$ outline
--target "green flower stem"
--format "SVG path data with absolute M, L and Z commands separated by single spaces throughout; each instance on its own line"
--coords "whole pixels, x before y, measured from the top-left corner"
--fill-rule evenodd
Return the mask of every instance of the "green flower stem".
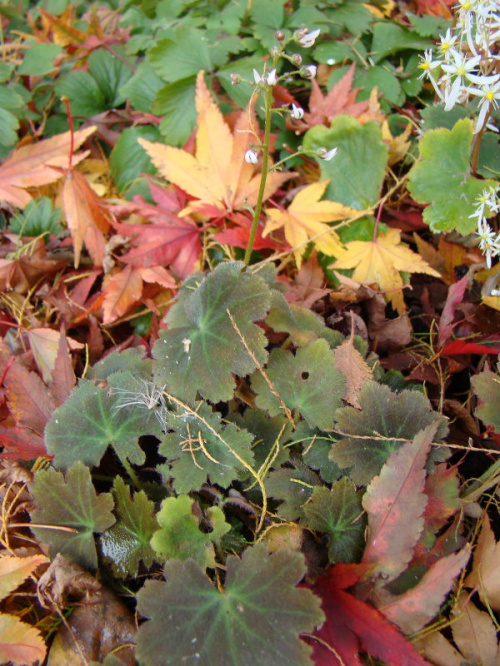
M 245 267 L 249 265 L 261 212 L 264 198 L 265 187 L 268 173 L 269 157 L 269 146 L 271 123 L 272 89 L 272 86 L 267 86 L 265 97 L 265 129 L 262 153 L 262 172 L 257 201 L 254 213 L 253 220 L 248 243 L 244 258 Z

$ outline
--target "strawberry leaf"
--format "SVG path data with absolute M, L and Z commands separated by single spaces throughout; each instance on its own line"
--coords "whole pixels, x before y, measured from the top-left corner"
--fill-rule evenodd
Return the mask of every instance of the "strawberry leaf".
M 410 440 L 421 430 L 436 420 L 440 423 L 434 441 L 442 439 L 447 433 L 446 419 L 432 411 L 429 401 L 419 392 L 407 390 L 397 394 L 392 393 L 388 387 L 369 381 L 361 391 L 358 397 L 361 411 L 352 407 L 343 407 L 336 412 L 337 429 L 344 435 L 332 448 L 329 456 L 342 468 L 350 468 L 351 479 L 358 485 L 367 485 L 380 470 L 392 452 L 400 448 L 404 440 Z M 434 459 L 442 453 L 433 451 Z
M 271 352 L 266 372 L 285 405 L 290 409 L 297 409 L 312 428 L 316 426 L 322 429 L 332 429 L 335 410 L 340 407 L 345 388 L 345 379 L 343 374 L 335 368 L 334 355 L 326 340 L 318 339 L 299 349 L 294 356 L 287 351 L 276 349 Z M 252 388 L 257 394 L 256 403 L 258 407 L 268 410 L 272 417 L 276 415 L 283 409 L 277 396 L 270 389 L 268 384 L 260 372 L 256 371 L 252 378 Z
M 137 638 L 137 659 L 149 666 L 176 666 L 181 663 L 201 663 L 205 666 L 273 666 L 279 663 L 289 663 L 295 666 L 307 666 L 312 663 L 309 658 L 310 648 L 298 638 L 300 633 L 310 631 L 324 620 L 318 601 L 309 590 L 295 588 L 306 571 L 302 554 L 280 550 L 268 557 L 265 546 L 259 544 L 247 549 L 240 560 L 233 556 L 228 556 L 225 589 L 219 592 L 193 560 L 182 563 L 174 560 L 166 563 L 165 572 L 168 582 L 148 581 L 138 595 L 138 611 L 151 619 L 140 627 Z
M 59 553 L 84 567 L 97 568 L 97 554 L 94 539 L 94 533 L 102 533 L 114 524 L 115 518 L 112 513 L 113 503 L 112 496 L 108 493 L 97 494 L 92 484 L 89 468 L 80 462 L 68 470 L 65 478 L 61 472 L 51 469 L 37 471 L 33 486 L 33 496 L 37 509 L 31 514 L 34 522 L 56 527 L 74 528 L 75 532 L 53 529 L 31 528 L 35 535 L 41 542 L 49 544 L 51 557 Z
M 158 361 L 157 382 L 166 385 L 167 389 L 177 397 L 190 402 L 195 400 L 197 392 L 212 402 L 231 399 L 235 384 L 232 373 L 244 376 L 252 372 L 257 365 L 245 346 L 250 349 L 260 364 L 264 363 L 267 357 L 266 347 L 267 341 L 261 328 L 252 323 L 266 317 L 270 304 L 270 291 L 262 278 L 243 271 L 242 261 L 218 265 L 216 269 L 195 286 L 192 280 L 181 289 L 179 302 L 171 308 L 166 318 L 169 328 L 161 333 L 153 351 L 154 358 Z M 233 319 L 235 327 L 231 321 L 228 311 Z
M 128 575 L 137 575 L 141 559 L 146 567 L 150 567 L 155 559 L 155 554 L 149 542 L 158 525 L 154 516 L 155 510 L 154 503 L 148 499 L 144 491 L 137 492 L 131 498 L 130 490 L 121 477 L 117 476 L 114 481 L 113 494 L 115 501 L 115 512 L 118 521 L 100 537 L 101 549 L 105 559 L 111 562 L 114 573 L 119 577 L 124 577 Z
M 363 549 L 366 521 L 362 515 L 361 496 L 356 490 L 354 483 L 345 477 L 334 483 L 331 490 L 325 487 L 315 487 L 310 500 L 304 507 L 305 517 L 300 524 L 309 529 L 329 534 L 328 550 L 330 563 L 356 561 L 361 557 Z
M 427 131 L 420 141 L 419 146 L 422 159 L 415 164 L 409 175 L 409 191 L 417 202 L 431 205 L 424 209 L 423 218 L 433 231 L 438 232 L 456 230 L 464 236 L 476 230 L 477 222 L 474 216 L 476 200 L 485 188 L 497 186 L 494 180 L 480 180 L 470 175 L 471 148 L 473 136 L 472 121 L 467 118 L 458 121 L 452 129 L 440 128 Z

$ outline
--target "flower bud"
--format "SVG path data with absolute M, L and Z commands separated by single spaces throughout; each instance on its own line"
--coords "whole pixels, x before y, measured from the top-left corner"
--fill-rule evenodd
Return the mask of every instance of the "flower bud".
M 297 120 L 301 120 L 304 116 L 304 110 L 300 107 L 292 103 L 292 107 L 290 111 L 290 115 L 292 119 Z
M 270 55 L 273 59 L 278 57 L 279 56 L 281 51 L 279 47 L 277 46 L 273 46 L 270 50 Z
M 317 150 L 317 154 L 319 158 L 325 161 L 330 161 L 335 156 L 337 152 L 337 148 L 335 147 L 328 151 L 325 147 L 322 147 Z
M 308 30 L 298 38 L 296 40 L 301 46 L 305 48 L 309 48 L 314 45 L 316 39 L 320 32 L 320 28 L 309 33 Z
M 307 79 L 311 79 L 315 78 L 317 71 L 317 67 L 313 65 L 309 65 L 302 67 L 300 70 L 300 74 L 302 77 Z
M 291 56 L 291 60 L 292 64 L 298 67 L 300 67 L 302 64 L 303 59 L 301 55 L 297 53 Z
M 285 34 L 280 30 L 276 30 L 274 34 L 275 39 L 280 42 L 284 41 L 285 37 Z
M 236 73 L 231 73 L 230 78 L 232 86 L 233 85 L 237 85 L 241 83 L 241 79 L 242 80 L 240 75 Z
M 258 155 L 256 151 L 250 149 L 245 152 L 245 157 L 244 155 L 245 162 L 246 162 L 250 164 L 257 164 L 258 160 Z

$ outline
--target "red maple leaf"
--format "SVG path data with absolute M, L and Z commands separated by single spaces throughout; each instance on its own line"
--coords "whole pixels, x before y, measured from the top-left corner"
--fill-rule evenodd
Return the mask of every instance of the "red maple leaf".
M 402 633 L 375 608 L 362 600 L 357 598 L 345 590 L 359 581 L 366 569 L 366 565 L 346 564 L 338 564 L 330 568 L 325 574 L 319 577 L 312 589 L 322 600 L 322 608 L 326 616 L 326 620 L 319 630 L 315 631 L 314 635 L 306 639 L 313 647 L 313 659 L 316 666 L 362 666 L 360 652 L 364 652 L 392 666 L 431 666 L 406 639 Z
M 292 129 L 297 132 L 303 132 L 316 125 L 325 125 L 329 127 L 333 118 L 340 114 L 347 114 L 357 118 L 369 109 L 370 101 L 366 100 L 357 102 L 355 100 L 360 88 L 352 88 L 355 69 L 354 62 L 349 69 L 330 90 L 325 96 L 322 92 L 319 85 L 315 79 L 312 80 L 312 89 L 309 104 L 309 111 L 305 112 L 303 121 L 293 122 L 288 115 L 286 125 L 288 129 Z
M 138 268 L 148 268 L 157 266 L 168 267 L 181 279 L 186 278 L 192 271 L 201 251 L 200 229 L 189 216 L 178 218 L 178 213 L 185 207 L 185 203 L 177 191 L 165 189 L 150 182 L 150 191 L 156 205 L 149 204 L 142 196 L 136 195 L 131 206 L 127 206 L 127 211 L 138 214 L 151 222 L 151 224 L 125 224 L 114 222 L 113 225 L 120 234 L 133 237 L 131 242 L 133 249 L 119 259 L 125 263 Z

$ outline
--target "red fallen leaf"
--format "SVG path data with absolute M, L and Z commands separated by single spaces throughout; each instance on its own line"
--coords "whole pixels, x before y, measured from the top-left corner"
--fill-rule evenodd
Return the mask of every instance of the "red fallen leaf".
M 24 426 L 31 429 L 37 434 L 42 435 L 46 424 L 50 419 L 55 408 L 54 400 L 49 394 L 40 377 L 23 366 L 18 361 L 14 361 L 6 375 L 3 383 L 6 388 L 10 412 L 19 426 Z
M 362 577 L 365 567 L 353 564 L 337 564 L 318 579 L 312 589 L 322 600 L 322 609 L 327 617 L 325 623 L 305 640 L 312 645 L 314 649 L 312 657 L 316 666 L 363 666 L 359 654 L 362 650 L 392 666 L 431 666 L 406 639 L 403 634 L 376 609 L 367 603 L 357 598 L 345 590 L 355 584 Z
M 309 111 L 304 113 L 304 120 L 294 122 L 288 115 L 286 121 L 287 129 L 291 129 L 297 132 L 303 132 L 316 125 L 325 125 L 329 127 L 333 118 L 341 114 L 346 114 L 356 117 L 369 110 L 370 100 L 355 102 L 356 96 L 361 88 L 352 88 L 355 69 L 354 62 L 349 69 L 325 96 L 315 78 L 312 81 L 312 89 L 309 104 Z
M 133 237 L 131 243 L 134 248 L 119 259 L 124 262 L 136 267 L 144 267 L 163 266 L 168 267 L 183 280 L 191 273 L 201 251 L 200 229 L 188 215 L 179 219 L 178 214 L 184 207 L 184 203 L 176 191 L 166 189 L 150 183 L 151 194 L 157 205 L 150 204 L 137 194 L 134 198 L 132 206 L 126 208 L 132 212 L 137 213 L 148 220 L 153 224 L 130 224 L 114 222 L 113 225 L 120 234 Z
M 59 340 L 57 355 L 55 360 L 54 371 L 52 376 L 52 380 L 49 385 L 50 392 L 56 403 L 56 406 L 59 406 L 65 402 L 72 391 L 76 384 L 76 378 L 71 360 L 65 333 L 62 330 Z
M 0 445 L 4 448 L 0 455 L 1 458 L 16 460 L 31 460 L 40 457 L 48 457 L 43 438 L 26 428 L 14 426 L 8 427 L 0 426 Z
M 457 339 L 445 345 L 439 354 L 442 356 L 451 356 L 465 354 L 477 354 L 481 355 L 486 354 L 500 354 L 500 336 L 496 335 L 497 336 L 491 336 L 487 339 L 483 338 L 480 342 L 469 342 L 463 339 Z
M 470 276 L 467 274 L 457 282 L 451 285 L 448 291 L 447 299 L 440 318 L 438 332 L 438 343 L 440 347 L 451 337 L 454 326 L 453 323 L 455 316 L 457 306 L 463 301 L 464 295 L 469 283 Z
M 215 240 L 220 243 L 244 249 L 248 246 L 252 221 L 246 214 L 235 212 L 226 217 L 226 220 L 232 221 L 236 226 L 222 230 L 214 235 Z M 263 226 L 259 224 L 254 242 L 253 249 L 255 250 L 270 249 L 279 251 L 283 251 L 289 248 L 287 241 L 280 243 L 268 236 L 264 238 L 262 235 L 263 230 Z

